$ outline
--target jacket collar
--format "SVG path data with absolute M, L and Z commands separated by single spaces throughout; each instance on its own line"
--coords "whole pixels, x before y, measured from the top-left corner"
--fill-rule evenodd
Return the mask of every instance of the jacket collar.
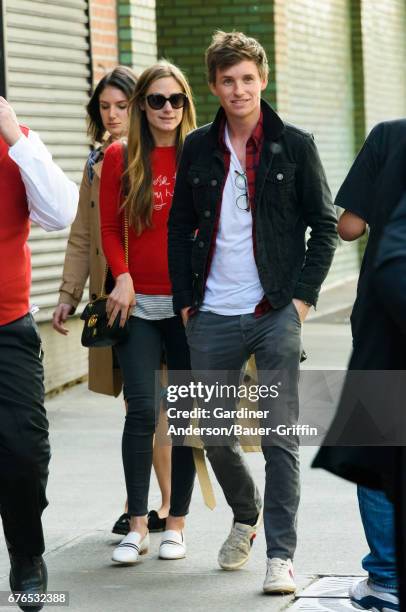
M 270 141 L 277 140 L 281 135 L 285 129 L 285 125 L 283 121 L 273 109 L 265 100 L 261 99 L 261 107 L 263 118 L 263 123 L 264 139 Z M 224 108 L 220 107 L 212 124 L 211 125 L 208 133 L 213 145 L 217 147 L 219 140 L 219 135 L 221 127 L 226 118 Z
M 98 148 L 100 155 L 98 159 L 94 165 L 93 166 L 93 170 L 99 179 L 101 178 L 101 174 L 104 155 L 105 150 L 109 147 L 108 146 L 114 142 L 112 138 L 110 136 L 108 139 L 104 141 L 102 145 Z

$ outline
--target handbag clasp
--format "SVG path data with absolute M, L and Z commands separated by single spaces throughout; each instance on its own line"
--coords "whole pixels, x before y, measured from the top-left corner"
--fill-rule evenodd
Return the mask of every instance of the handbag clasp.
M 90 327 L 94 327 L 97 323 L 98 315 L 96 314 L 94 314 L 90 316 L 87 324 L 89 328 Z

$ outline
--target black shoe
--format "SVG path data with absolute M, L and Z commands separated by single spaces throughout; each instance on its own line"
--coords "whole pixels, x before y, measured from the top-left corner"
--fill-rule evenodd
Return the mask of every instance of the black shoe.
M 47 583 L 48 579 L 47 570 L 45 562 L 41 556 L 31 556 L 15 554 L 9 551 L 10 561 L 11 565 L 10 572 L 10 588 L 13 593 L 23 593 L 27 595 L 36 595 L 46 593 L 47 589 Z M 43 606 L 42 602 L 35 605 L 30 605 L 18 604 L 21 610 L 33 612 L 41 610 Z
M 129 524 L 130 517 L 127 513 L 123 513 L 119 518 L 114 525 L 112 529 L 112 533 L 120 535 L 126 535 L 128 534 L 130 525 Z
M 165 530 L 166 524 L 166 519 L 167 517 L 164 518 L 160 518 L 158 514 L 155 510 L 151 510 L 148 514 L 148 528 L 150 532 L 161 532 Z

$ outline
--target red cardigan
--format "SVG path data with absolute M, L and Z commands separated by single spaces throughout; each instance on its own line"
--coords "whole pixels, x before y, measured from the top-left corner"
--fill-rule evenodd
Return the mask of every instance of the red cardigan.
M 129 257 L 128 268 L 125 262 L 123 239 L 123 214 L 120 207 L 123 200 L 121 178 L 124 169 L 122 143 L 114 142 L 105 152 L 102 170 L 100 189 L 100 208 L 102 241 L 104 253 L 114 277 L 126 272 L 130 272 L 136 293 L 155 295 L 171 295 L 172 291 L 169 277 L 167 253 L 167 224 L 174 188 L 176 172 L 176 147 L 156 147 L 151 155 L 154 197 L 153 202 L 152 227 L 144 230 L 138 237 L 130 226 L 129 231 Z

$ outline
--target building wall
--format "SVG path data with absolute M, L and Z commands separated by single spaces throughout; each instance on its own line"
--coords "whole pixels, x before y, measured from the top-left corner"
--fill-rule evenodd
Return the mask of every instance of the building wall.
M 86 7 L 88 2 L 91 31 L 89 36 L 91 48 L 87 50 L 88 40 L 85 36 L 80 47 L 71 49 L 72 57 L 85 51 L 81 72 L 72 86 L 66 104 L 67 115 L 74 126 L 80 124 L 81 146 L 69 132 L 61 144 L 63 124 L 53 103 L 51 120 L 43 120 L 41 115 L 43 103 L 31 106 L 35 111 L 30 121 L 41 134 L 64 169 L 78 181 L 87 153 L 83 108 L 86 103 L 86 91 L 80 101 L 80 109 L 71 112 L 78 99 L 79 79 L 88 82 L 90 91 L 89 64 L 94 84 L 119 61 L 140 71 L 162 55 L 180 65 L 190 79 L 197 103 L 199 124 L 210 121 L 217 107 L 217 102 L 207 88 L 204 60 L 204 52 L 215 29 L 238 29 L 258 38 L 267 51 L 271 66 L 270 83 L 265 96 L 284 118 L 314 133 L 333 193 L 337 190 L 370 128 L 378 121 L 406 114 L 406 75 L 404 68 L 406 57 L 406 6 L 403 0 L 291 0 L 109 0 L 75 0 L 70 10 L 84 6 L 83 15 L 71 28 L 72 32 L 87 26 Z M 67 231 L 51 235 L 46 239 L 35 227 L 31 238 L 34 266 L 33 300 L 41 305 L 39 321 L 45 347 L 46 385 L 48 391 L 83 376 L 87 370 L 87 351 L 80 346 L 81 322 L 77 317 L 69 322 L 70 332 L 68 338 L 57 335 L 51 328 L 50 319 L 54 305 L 47 297 L 50 291 L 56 292 L 62 264 Z M 26 67 L 33 72 L 37 61 L 34 52 L 29 63 L 24 59 L 25 45 L 42 29 L 28 22 L 25 33 L 19 5 L 32 5 L 35 14 L 49 3 L 49 16 L 62 37 L 67 34 L 63 28 L 65 9 L 53 0 L 43 0 L 40 7 L 34 0 L 10 0 L 9 23 L 4 29 L 12 50 L 8 71 L 11 94 L 15 96 L 24 81 L 20 99 L 26 102 L 29 81 L 21 76 Z M 358 271 L 358 255 L 356 246 L 348 244 L 340 246 L 329 282 L 333 283 Z M 64 74 L 73 79 L 76 60 L 66 63 Z M 54 65 L 41 80 L 54 78 Z M 36 88 L 36 97 L 44 98 L 44 88 Z M 64 49 L 56 49 L 54 53 L 59 58 Z M 76 167 L 78 151 L 83 158 Z
M 72 381 L 86 376 L 88 367 L 88 350 L 81 346 L 80 340 L 83 324 L 78 315 L 68 320 L 69 336 L 62 336 L 53 330 L 50 320 L 57 298 L 55 298 L 55 303 L 47 310 L 42 309 L 38 315 L 40 331 L 44 348 L 45 385 L 47 393 Z M 89 62 L 91 67 L 92 85 L 95 86 L 105 73 L 115 67 L 118 63 L 118 45 L 117 12 L 116 0 L 89 0 L 90 48 Z M 59 267 L 59 278 L 61 277 L 64 254 L 64 248 L 53 255 L 53 264 Z M 78 307 L 76 314 L 80 315 L 84 305 Z M 84 300 L 88 299 L 87 289 L 85 289 Z M 83 167 L 87 158 L 84 154 L 82 162 Z M 39 301 L 37 297 L 33 296 L 33 301 Z M 35 242 L 32 246 L 35 250 Z
M 73 381 L 77 381 L 87 376 L 88 364 L 88 349 L 82 347 L 80 340 L 83 324 L 79 317 L 76 317 L 68 320 L 67 325 L 70 333 L 66 336 L 62 336 L 55 331 L 50 322 L 39 323 L 39 329 L 41 336 L 44 354 L 45 388 L 46 392 L 54 391 Z
M 406 3 L 402 0 L 387 0 L 383 2 L 376 0 L 361 0 L 363 50 L 363 64 L 365 83 L 365 111 L 366 131 L 368 132 L 377 122 L 406 115 L 406 21 Z
M 62 336 L 53 330 L 50 319 L 57 300 L 56 295 L 54 304 L 46 304 L 47 308 L 42 308 L 38 316 L 40 331 L 44 347 L 45 385 L 47 393 L 75 380 L 87 375 L 88 351 L 81 346 L 80 339 L 83 324 L 78 316 L 68 320 L 69 336 Z M 89 84 L 89 95 L 91 89 L 91 85 L 95 85 L 106 72 L 116 66 L 118 62 L 118 48 L 117 11 L 116 0 L 88 0 L 90 44 L 89 63 L 93 82 Z M 66 241 L 64 241 L 63 248 L 53 254 L 53 265 L 59 269 L 58 277 L 61 277 Z M 81 165 L 85 164 L 88 149 L 84 154 Z M 42 298 L 36 295 L 31 298 L 35 302 Z M 36 240 L 31 246 L 36 253 Z M 33 259 L 41 257 L 42 253 L 38 252 Z M 79 306 L 77 310 L 79 315 L 83 307 Z M 87 289 L 83 300 L 87 300 Z M 85 132 L 85 123 L 82 128 Z M 62 233 L 67 236 L 67 231 Z M 53 233 L 48 236 L 53 237 Z
M 313 133 L 334 197 L 351 164 L 354 156 L 354 115 L 352 57 L 352 25 L 349 0 L 275 0 L 275 45 L 276 101 L 278 111 L 282 118 Z M 332 268 L 327 279 L 328 284 L 355 273 L 358 267 L 358 246 L 350 243 L 342 243 L 338 248 Z
M 117 11 L 116 0 L 90 0 L 89 6 L 91 46 L 92 56 L 92 67 L 93 83 L 96 84 L 103 76 L 108 71 L 114 68 L 118 63 L 118 46 Z
M 218 107 L 217 101 L 208 89 L 204 60 L 204 53 L 211 40 L 212 32 L 217 29 L 228 31 L 234 29 L 243 29 L 245 33 L 258 38 L 265 48 L 270 58 L 273 57 L 274 50 L 273 1 L 249 2 L 242 0 L 157 0 L 156 10 L 157 14 L 158 46 L 158 53 L 181 67 L 185 72 L 191 83 L 197 108 L 199 125 L 210 122 Z M 275 87 L 274 74 L 271 72 L 269 85 L 264 95 L 271 103 L 275 101 Z
M 155 5 L 155 0 L 118 0 L 119 50 L 120 63 L 126 65 L 131 66 L 136 72 L 140 73 L 147 67 L 155 62 L 157 58 L 157 39 Z
M 204 61 L 204 52 L 215 29 L 231 30 L 238 29 L 257 38 L 266 49 L 270 64 L 270 82 L 264 97 L 272 103 L 284 119 L 314 133 L 331 188 L 335 194 L 354 157 L 354 136 L 351 21 L 349 0 L 277 0 L 251 3 L 241 0 L 157 0 L 158 51 L 184 69 L 192 85 L 197 107 L 199 125 L 211 120 L 217 108 L 217 102 L 207 89 Z M 328 283 L 335 283 L 340 277 L 355 274 L 358 268 L 358 250 L 356 245 L 346 243 L 340 246 Z

